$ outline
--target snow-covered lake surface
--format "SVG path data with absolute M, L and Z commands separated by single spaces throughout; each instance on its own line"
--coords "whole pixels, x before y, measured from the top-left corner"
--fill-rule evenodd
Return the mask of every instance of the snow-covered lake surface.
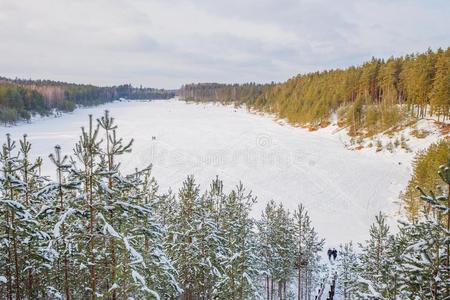
M 16 140 L 26 133 L 33 145 L 32 154 L 46 158 L 56 144 L 62 145 L 63 152 L 70 154 L 80 132 L 80 126 L 87 125 L 88 113 L 99 118 L 105 109 L 109 110 L 119 126 L 119 134 L 127 138 L 135 138 L 133 152 L 123 157 L 123 167 L 128 171 L 153 163 L 155 176 L 163 191 L 171 187 L 176 190 L 188 174 L 193 174 L 204 190 L 216 175 L 223 179 L 226 187 L 231 188 L 240 181 L 259 198 L 253 212 L 258 217 L 268 200 L 273 199 L 290 209 L 295 209 L 301 202 L 309 210 L 313 223 L 321 236 L 327 239 L 327 247 L 351 240 L 362 241 L 368 237 L 368 228 L 379 210 L 395 217 L 399 209 L 398 196 L 410 177 L 412 154 L 401 152 L 394 153 L 369 151 L 348 151 L 343 144 L 343 132 L 336 134 L 333 126 L 314 132 L 279 124 L 270 117 L 249 113 L 244 109 L 208 104 L 187 104 L 178 100 L 145 102 L 117 102 L 91 108 L 82 108 L 61 117 L 36 120 L 32 123 L 6 128 L 1 126 L 0 133 L 4 136 L 8 131 Z M 47 160 L 43 170 L 45 174 L 53 175 L 53 167 Z M 424 148 L 430 141 L 425 139 L 419 147 Z

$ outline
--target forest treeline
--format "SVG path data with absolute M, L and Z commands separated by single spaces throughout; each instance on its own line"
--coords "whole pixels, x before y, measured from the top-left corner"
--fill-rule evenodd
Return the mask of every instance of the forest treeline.
M 167 99 L 171 98 L 175 95 L 175 91 L 141 87 L 137 88 L 128 84 L 108 87 L 100 87 L 92 85 L 67 83 L 47 80 L 33 80 L 9 79 L 0 77 L 0 122 L 13 123 L 18 120 L 29 120 L 33 114 L 46 115 L 53 109 L 61 111 L 73 111 L 77 105 L 89 106 L 108 102 L 122 98 L 129 99 Z
M 416 119 L 432 115 L 443 121 L 450 117 L 450 48 L 422 53 L 384 59 L 373 59 L 358 66 L 311 73 L 296 76 L 283 83 L 259 84 L 228 84 L 206 83 L 184 85 L 178 92 L 179 96 L 188 101 L 214 101 L 225 103 L 245 104 L 250 108 L 275 114 L 280 118 L 285 118 L 291 123 L 314 127 L 327 126 L 336 112 L 339 125 L 348 128 L 351 135 L 370 136 L 388 129 L 403 126 Z

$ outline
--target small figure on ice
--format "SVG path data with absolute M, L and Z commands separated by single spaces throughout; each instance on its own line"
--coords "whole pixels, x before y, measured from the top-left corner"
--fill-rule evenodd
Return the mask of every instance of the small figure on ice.
M 152 140 L 156 140 L 156 136 L 152 136 Z
M 331 257 L 333 253 L 333 251 L 329 248 L 327 252 L 329 260 L 330 261 L 331 261 Z

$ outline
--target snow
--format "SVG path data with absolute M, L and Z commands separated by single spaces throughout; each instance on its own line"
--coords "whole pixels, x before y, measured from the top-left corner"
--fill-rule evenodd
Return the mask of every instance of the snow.
M 13 200 L 5 199 L 4 200 L 0 200 L 0 205 L 3 204 L 13 209 L 15 213 L 20 219 L 30 221 L 34 221 L 31 214 L 28 211 L 22 204 L 17 201 Z
M 137 282 L 142 283 L 140 284 L 144 286 L 146 285 L 145 280 L 145 279 L 142 275 L 137 272 L 138 271 L 133 270 L 132 272 L 132 276 L 135 282 Z
M 368 138 L 364 138 L 361 143 L 357 143 L 357 139 L 354 138 L 353 145 L 351 143 L 351 138 L 347 135 L 345 130 L 339 129 L 335 126 L 331 126 L 328 128 L 335 128 L 335 132 L 346 146 L 347 148 L 355 150 L 362 145 L 364 148 L 358 151 L 362 151 L 377 152 L 376 145 L 377 141 L 381 142 L 383 146 L 382 152 L 386 155 L 392 154 L 396 156 L 405 152 L 411 151 L 411 153 L 415 153 L 419 150 L 425 149 L 432 143 L 438 140 L 442 135 L 441 131 L 435 124 L 436 118 L 429 117 L 426 119 L 421 119 L 411 126 L 395 132 L 390 132 L 389 134 L 381 133 Z M 409 150 L 402 149 L 400 145 L 396 146 L 394 145 L 395 141 L 400 142 L 403 137 Z M 418 137 L 414 135 L 414 131 L 426 132 L 425 137 Z M 389 142 L 393 148 L 390 152 L 387 147 Z M 372 147 L 368 146 L 372 143 Z
M 132 260 L 130 264 L 136 264 L 143 263 L 143 258 L 131 245 L 128 240 L 128 238 L 123 238 L 124 243 L 127 250 Z
M 59 292 L 58 291 L 56 288 L 52 287 L 48 287 L 47 290 L 47 294 L 51 297 L 49 298 L 56 299 L 63 299 L 63 297 L 61 293 Z
M 118 283 L 114 283 L 108 291 L 108 293 L 109 293 L 118 288 L 120 287 L 116 284 Z
M 151 294 L 152 294 L 153 297 L 158 300 L 160 299 L 160 297 L 158 293 L 154 291 L 149 289 L 146 284 L 145 278 L 139 273 L 135 270 L 132 270 L 132 277 L 135 283 L 140 283 L 141 287 L 142 285 L 142 290 Z
M 366 284 L 370 292 L 370 294 L 364 295 L 364 296 L 382 300 L 385 299 L 381 294 L 376 291 L 374 287 L 373 287 L 371 282 L 360 277 L 359 277 L 358 281 L 361 283 Z
M 99 218 L 104 222 L 103 233 L 104 234 L 106 235 L 107 234 L 113 237 L 120 239 L 122 238 L 118 232 L 107 222 L 103 215 L 104 214 L 99 213 Z
M 53 229 L 53 235 L 55 238 L 59 238 L 60 236 L 60 230 L 63 223 L 65 222 L 66 218 L 67 218 L 76 212 L 76 210 L 72 208 L 69 208 L 61 217 L 60 219 L 55 225 Z
M 87 124 L 88 114 L 93 114 L 95 118 L 100 117 L 105 109 L 109 110 L 119 126 L 118 134 L 125 137 L 125 142 L 134 137 L 133 153 L 122 156 L 122 168 L 130 172 L 153 163 L 153 172 L 163 191 L 171 187 L 176 191 L 188 174 L 194 174 L 197 181 L 204 189 L 208 188 L 211 180 L 217 175 L 224 180 L 225 189 L 230 189 L 240 181 L 258 197 L 258 202 L 254 205 L 253 216 L 258 217 L 268 200 L 282 201 L 286 208 L 295 209 L 300 202 L 305 205 L 320 236 L 326 238 L 328 248 L 350 240 L 361 241 L 366 240 L 369 227 L 378 211 L 382 210 L 393 219 L 397 218 L 400 210 L 398 195 L 406 185 L 411 173 L 411 163 L 415 150 L 424 149 L 439 138 L 438 134 L 432 134 L 421 140 L 408 136 L 408 145 L 413 151 L 376 152 L 374 148 L 355 151 L 348 150 L 344 145 L 348 139 L 344 130 L 340 130 L 334 125 L 313 132 L 274 121 L 271 116 L 249 113 L 245 109 L 209 104 L 188 104 L 174 99 L 148 102 L 132 101 L 110 103 L 92 108 L 81 108 L 57 118 L 35 120 L 30 124 L 22 124 L 16 127 L 0 128 L 0 135 L 10 133 L 16 140 L 26 132 L 32 145 L 32 155 L 42 157 L 45 161 L 42 173 L 54 177 L 56 173 L 53 166 L 48 160 L 48 154 L 53 152 L 55 144 L 61 145 L 63 154 L 72 154 L 73 146 L 80 134 L 80 127 Z M 429 126 L 425 119 L 419 126 Z

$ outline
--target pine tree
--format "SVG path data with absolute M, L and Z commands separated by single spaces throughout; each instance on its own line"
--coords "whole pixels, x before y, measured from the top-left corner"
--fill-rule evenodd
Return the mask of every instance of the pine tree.
M 266 283 L 267 298 L 272 300 L 277 290 L 279 299 L 286 299 L 288 292 L 287 287 L 293 274 L 294 259 L 294 234 L 293 221 L 288 211 L 284 209 L 281 204 L 277 206 L 272 199 L 267 205 L 262 217 L 259 227 L 260 242 L 263 250 L 260 254 L 264 257 L 265 273 L 267 274 Z
M 307 299 L 311 297 L 311 294 L 318 282 L 317 278 L 313 276 L 317 271 L 319 267 L 319 258 L 318 253 L 323 249 L 324 240 L 319 238 L 317 233 L 311 223 L 310 217 L 303 205 L 299 205 L 297 210 L 294 213 L 294 242 L 293 242 L 295 258 L 295 266 L 297 269 L 297 293 L 298 299 Z
M 223 199 L 223 184 L 217 177 L 211 184 L 210 189 L 200 199 L 197 215 L 198 222 L 197 227 L 198 231 L 197 238 L 199 242 L 200 258 L 199 272 L 200 292 L 198 296 L 202 299 L 209 299 L 217 296 L 215 293 L 215 287 L 221 278 L 223 273 L 220 263 L 220 257 L 224 254 L 222 232 L 220 226 L 220 211 Z
M 197 253 L 199 253 L 199 246 L 195 237 L 196 229 L 195 211 L 198 207 L 199 201 L 199 187 L 195 183 L 193 176 L 189 176 L 183 183 L 183 185 L 178 194 L 180 209 L 176 219 L 175 231 L 173 239 L 171 252 L 174 263 L 179 273 L 179 281 L 183 289 L 183 299 L 189 300 L 194 299 L 197 291 L 197 277 L 200 263 Z
M 354 250 L 352 242 L 350 242 L 340 246 L 339 255 L 337 262 L 337 266 L 340 289 L 340 293 L 344 300 L 354 299 L 355 293 L 354 294 L 355 284 L 358 279 L 358 268 L 359 264 L 357 255 Z
M 66 190 L 70 191 L 77 188 L 77 184 L 70 182 L 67 185 L 65 182 L 64 173 L 68 171 L 71 166 L 68 162 L 68 156 L 62 157 L 60 146 L 56 146 L 54 156 L 53 154 L 49 155 L 50 160 L 53 162 L 56 168 L 56 172 L 57 184 L 52 186 L 55 190 L 55 210 L 59 212 L 59 219 L 53 231 L 55 243 L 58 243 L 57 250 L 63 261 L 63 286 L 64 294 L 66 299 L 71 299 L 69 279 L 70 268 L 69 263 L 69 258 L 71 245 L 70 244 L 71 238 L 67 237 L 65 221 L 74 211 L 73 209 L 69 209 L 66 207 L 72 203 L 66 203 L 69 197 L 66 193 Z M 48 188 L 46 192 L 50 192 Z M 58 225 L 62 225 L 60 229 Z M 58 261 L 58 267 L 60 264 Z
M 405 293 L 409 296 L 425 297 L 431 299 L 447 299 L 450 297 L 448 285 L 450 272 L 449 267 L 449 248 L 450 242 L 448 237 L 450 222 L 449 211 L 450 205 L 449 194 L 450 190 L 441 190 L 437 195 L 431 191 L 428 195 L 420 189 L 424 201 L 431 205 L 432 212 L 424 211 L 423 216 L 417 223 L 404 225 L 402 229 L 402 235 L 409 242 L 403 254 L 403 260 L 405 283 L 408 287 Z M 450 184 L 450 163 L 439 168 L 439 175 L 448 187 Z
M 223 275 L 216 287 L 221 298 L 232 299 L 241 299 L 258 297 L 258 278 L 260 274 L 259 260 L 257 254 L 257 238 L 254 230 L 254 220 L 250 219 L 249 215 L 251 207 L 256 200 L 251 193 L 247 193 L 241 183 L 224 199 L 221 216 L 222 220 L 221 227 L 223 231 L 224 247 L 225 252 L 220 259 L 223 267 Z
M 2 183 L 2 188 L 3 196 L 1 201 L 2 207 L 2 213 L 5 217 L 2 228 L 5 228 L 5 234 L 2 245 L 5 251 L 1 252 L 8 254 L 5 260 L 6 264 L 6 278 L 8 293 L 8 299 L 12 299 L 13 294 L 17 300 L 21 298 L 22 286 L 22 276 L 21 278 L 22 264 L 21 258 L 22 252 L 22 238 L 21 233 L 27 232 L 26 228 L 26 224 L 32 217 L 24 205 L 17 199 L 17 195 L 26 191 L 26 185 L 18 178 L 19 160 L 19 156 L 12 153 L 16 147 L 16 143 L 12 141 L 8 133 L 6 141 L 2 148 L 1 159 L 3 172 Z
M 262 272 L 265 276 L 266 300 L 273 299 L 274 295 L 274 285 L 273 274 L 275 255 L 273 247 L 273 243 L 272 239 L 274 235 L 273 230 L 273 225 L 275 210 L 275 202 L 272 200 L 267 204 L 260 220 L 257 225 L 258 227 L 258 242 L 260 246 L 259 255 L 263 258 L 261 264 Z
M 36 174 L 36 170 L 40 162 L 33 163 L 29 158 L 29 154 L 31 149 L 31 145 L 27 139 L 27 135 L 24 135 L 22 140 L 19 141 L 20 145 L 20 158 L 18 162 L 19 172 L 18 176 L 24 185 L 24 189 L 18 196 L 23 199 L 23 205 L 30 213 L 34 217 L 37 206 L 34 202 L 34 198 L 33 195 L 39 187 L 41 179 Z M 33 284 L 33 272 L 36 274 L 40 264 L 39 257 L 33 255 L 37 250 L 41 243 L 42 239 L 48 237 L 41 232 L 37 222 L 35 222 L 31 228 L 31 232 L 27 234 L 34 233 L 30 236 L 26 236 L 24 242 L 26 249 L 26 253 L 24 259 L 24 263 L 22 272 L 26 272 L 27 274 L 25 281 L 25 285 L 26 297 L 33 298 L 34 291 Z
M 386 223 L 386 219 L 381 212 L 375 217 L 375 223 L 372 224 L 369 231 L 370 239 L 363 245 L 361 245 L 362 253 L 360 257 L 361 263 L 360 267 L 363 272 L 361 272 L 360 285 L 358 291 L 359 297 L 366 299 L 377 299 L 387 297 L 389 294 L 388 278 L 389 268 L 389 256 L 387 250 L 390 238 L 389 227 Z
M 443 122 L 449 116 L 450 106 L 450 51 L 442 52 L 438 54 L 436 66 L 436 74 L 433 80 L 432 87 L 430 92 L 431 98 L 430 105 L 431 103 L 432 113 L 438 115 L 438 122 L 441 116 L 443 116 Z

